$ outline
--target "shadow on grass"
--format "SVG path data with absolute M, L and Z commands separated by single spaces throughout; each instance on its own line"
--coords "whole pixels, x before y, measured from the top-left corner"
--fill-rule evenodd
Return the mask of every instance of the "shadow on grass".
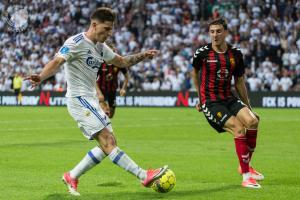
M 102 187 L 124 187 L 125 185 L 120 182 L 107 182 L 105 183 L 97 184 L 97 186 Z
M 227 185 L 229 186 L 218 187 L 207 189 L 202 189 L 176 191 L 176 190 L 166 194 L 157 193 L 153 192 L 154 193 L 149 193 L 148 191 L 132 192 L 116 191 L 113 193 L 108 193 L 104 194 L 100 192 L 97 194 L 81 194 L 83 195 L 79 197 L 75 197 L 68 195 L 70 194 L 60 194 L 58 193 L 49 195 L 44 198 L 44 200 L 73 200 L 82 199 L 80 200 L 87 199 L 85 200 L 113 199 L 111 200 L 120 199 L 133 199 L 131 200 L 141 199 L 145 200 L 146 199 L 189 199 L 203 196 L 208 195 L 212 195 L 213 193 L 222 192 L 227 190 L 240 189 L 240 185 Z M 105 183 L 109 185 L 113 183 Z

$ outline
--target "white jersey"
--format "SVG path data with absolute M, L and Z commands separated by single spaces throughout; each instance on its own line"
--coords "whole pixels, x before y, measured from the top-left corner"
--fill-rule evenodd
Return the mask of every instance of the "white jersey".
M 65 67 L 66 76 L 67 84 L 67 90 L 66 97 L 91 96 L 96 96 L 96 90 L 95 88 L 97 73 L 100 67 L 101 63 L 109 61 L 113 59 L 116 54 L 104 43 L 99 43 L 95 44 L 89 39 L 85 35 L 85 33 L 81 33 L 67 39 L 64 44 L 56 55 L 65 59 L 66 60 Z

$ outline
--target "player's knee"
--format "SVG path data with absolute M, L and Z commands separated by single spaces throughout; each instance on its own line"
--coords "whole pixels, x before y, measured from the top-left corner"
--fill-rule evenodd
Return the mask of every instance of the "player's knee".
M 254 117 L 250 118 L 250 119 L 246 121 L 246 127 L 249 128 L 257 128 L 258 126 L 259 120 L 255 117 Z
M 108 154 L 110 154 L 112 150 L 116 147 L 116 144 L 115 139 L 113 135 L 109 135 L 106 139 L 105 152 Z
M 242 126 L 237 127 L 235 128 L 233 133 L 234 135 L 234 137 L 244 137 L 245 135 L 245 128 Z
M 240 137 L 245 135 L 246 131 L 244 126 L 240 123 L 235 123 L 232 127 L 231 129 L 234 136 L 235 137 Z
M 106 154 L 110 154 L 110 153 L 116 146 L 116 141 L 114 136 L 113 133 L 112 133 L 107 130 L 103 130 L 105 131 L 101 131 L 101 133 L 99 135 L 99 140 L 98 140 L 102 149 Z

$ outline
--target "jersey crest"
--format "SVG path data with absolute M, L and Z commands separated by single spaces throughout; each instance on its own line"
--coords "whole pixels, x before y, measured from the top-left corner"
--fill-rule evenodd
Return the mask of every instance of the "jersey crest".
M 97 59 L 91 56 L 89 56 L 88 58 L 87 56 L 86 63 L 87 65 L 94 69 L 99 69 L 101 64 L 103 61 L 102 62 L 97 60 Z

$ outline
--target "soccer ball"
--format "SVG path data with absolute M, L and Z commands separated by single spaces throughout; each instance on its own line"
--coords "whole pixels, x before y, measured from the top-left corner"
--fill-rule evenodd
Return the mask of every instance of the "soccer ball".
M 151 188 L 157 192 L 162 193 L 166 193 L 172 190 L 174 187 L 176 183 L 176 179 L 175 175 L 173 171 L 169 169 L 167 169 L 167 170 L 163 175 L 162 177 L 153 182 Z

